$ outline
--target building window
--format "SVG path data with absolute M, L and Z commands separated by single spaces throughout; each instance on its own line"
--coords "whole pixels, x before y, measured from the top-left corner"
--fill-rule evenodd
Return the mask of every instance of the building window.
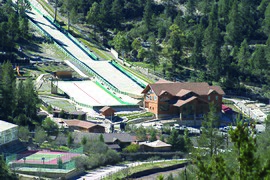
M 216 96 L 216 100 L 218 100 L 218 96 Z
M 155 102 L 157 100 L 157 96 L 155 94 L 154 98 Z
M 211 99 L 211 97 L 209 95 L 208 98 L 209 102 Z
M 152 96 L 150 96 L 150 100 L 152 100 Z

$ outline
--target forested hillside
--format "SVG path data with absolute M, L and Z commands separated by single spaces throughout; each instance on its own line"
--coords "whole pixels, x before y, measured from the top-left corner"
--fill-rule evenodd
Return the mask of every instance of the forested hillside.
M 270 60 L 268 35 L 270 31 L 270 0 L 147 0 L 57 0 L 57 6 L 61 15 L 69 19 L 72 25 L 83 24 L 107 47 L 112 46 L 122 55 L 133 64 L 153 69 L 159 76 L 172 80 L 206 81 L 210 83 L 221 85 L 225 90 L 231 89 L 242 92 L 251 87 L 257 87 L 256 92 L 265 97 L 270 97 Z M 18 1 L 17 5 L 11 6 L 11 0 L 6 0 L 1 2 L 0 19 L 0 32 L 1 36 L 0 51 L 5 53 L 14 50 L 18 41 L 29 38 L 28 31 L 28 25 L 24 11 L 29 6 L 26 0 Z M 55 6 L 56 0 L 49 0 L 51 4 Z
M 28 39 L 29 37 L 28 32 L 29 26 L 27 17 L 25 11 L 27 8 L 31 8 L 27 0 L 23 0 L 17 1 L 18 3 L 13 5 L 11 0 L 5 0 L 1 2 L 0 3 L 0 52 L 2 53 L 13 52 L 17 42 L 24 39 Z
M 62 14 L 69 18 L 72 24 L 79 23 L 89 24 L 93 31 L 108 40 L 110 46 L 112 46 L 124 55 L 131 61 L 140 61 L 151 65 L 152 68 L 164 75 L 169 79 L 186 79 L 198 81 L 205 81 L 217 83 L 228 89 L 234 89 L 245 88 L 245 85 L 263 87 L 262 95 L 269 97 L 269 85 L 270 81 L 269 68 L 270 60 L 268 35 L 270 32 L 270 9 L 269 0 L 158 0 L 86 0 L 58 0 L 58 5 Z

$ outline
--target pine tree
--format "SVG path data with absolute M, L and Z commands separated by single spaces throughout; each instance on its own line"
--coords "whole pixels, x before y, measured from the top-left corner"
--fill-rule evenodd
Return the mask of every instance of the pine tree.
M 12 122 L 12 120 L 14 113 L 14 109 L 16 101 L 16 88 L 14 72 L 12 66 L 13 65 L 9 62 L 5 62 L 1 67 L 1 87 L 0 85 L 1 93 L 0 105 L 1 107 L 1 118 L 9 121 Z
M 16 175 L 11 173 L 7 165 L 6 164 L 2 155 L 0 155 L 0 179 L 7 180 L 16 180 L 18 179 Z
M 28 78 L 25 82 L 24 86 L 25 92 L 25 112 L 26 116 L 34 120 L 37 119 L 37 113 L 36 115 L 37 110 L 38 98 L 37 93 L 34 89 L 34 85 L 32 79 Z
M 153 12 L 152 11 L 152 0 L 147 0 L 146 3 L 144 10 L 143 16 L 143 20 L 144 26 L 145 26 L 147 31 L 149 32 L 151 28 L 151 21 Z
M 226 27 L 226 32 L 225 41 L 229 44 L 234 46 L 238 46 L 238 48 L 240 44 L 243 40 L 243 22 L 240 12 L 239 14 L 238 1 L 236 0 L 234 0 L 231 11 L 230 10 L 229 21 L 230 21 L 229 23 Z
M 270 2 L 266 8 L 265 12 L 264 13 L 265 17 L 263 21 L 263 30 L 266 35 L 269 35 L 270 33 Z
M 123 5 L 122 5 L 120 0 L 114 0 L 112 4 L 112 6 L 111 11 L 110 9 L 112 15 L 113 25 L 114 27 L 118 27 L 123 18 L 122 14 L 123 12 Z
M 249 46 L 246 39 L 241 43 L 241 45 L 239 51 L 237 55 L 238 62 L 238 66 L 240 70 L 240 72 L 244 73 L 245 74 L 247 73 L 250 68 L 249 60 L 251 55 L 249 50 Z

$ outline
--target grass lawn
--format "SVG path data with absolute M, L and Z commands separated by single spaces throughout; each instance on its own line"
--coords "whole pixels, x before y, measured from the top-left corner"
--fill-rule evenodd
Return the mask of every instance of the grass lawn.
M 76 109 L 75 105 L 74 105 L 70 103 L 69 102 L 69 101 L 59 99 L 55 99 L 42 97 L 41 99 L 42 99 L 49 104 L 50 104 L 55 107 L 57 107 L 64 110 L 65 111 L 71 112 L 76 111 Z
M 135 113 L 122 114 L 118 114 L 116 115 L 123 118 L 124 117 L 125 117 L 129 120 L 131 120 L 139 118 L 148 117 L 152 117 L 154 114 L 150 112 L 146 112 L 140 113 L 142 112 L 137 112 Z
M 139 172 L 151 169 L 158 168 L 162 168 L 172 166 L 177 164 L 181 164 L 186 162 L 187 161 L 179 160 L 174 160 L 170 161 L 164 161 L 160 162 L 152 163 L 151 162 L 140 165 L 130 168 L 122 170 L 116 173 L 111 175 L 111 176 L 104 178 L 104 180 L 109 180 L 124 179 L 133 174 Z

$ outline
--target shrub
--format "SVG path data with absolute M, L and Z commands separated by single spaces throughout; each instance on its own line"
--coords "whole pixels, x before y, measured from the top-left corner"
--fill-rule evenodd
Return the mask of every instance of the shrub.
M 122 150 L 127 153 L 134 153 L 138 152 L 138 151 L 140 147 L 138 144 L 131 144 Z

